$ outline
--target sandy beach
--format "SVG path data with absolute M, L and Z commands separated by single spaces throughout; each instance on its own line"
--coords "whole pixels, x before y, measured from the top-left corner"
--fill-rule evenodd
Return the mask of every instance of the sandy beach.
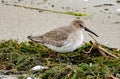
M 57 28 L 62 26 L 67 25 L 76 18 L 76 16 L 65 14 L 56 13 L 45 11 L 43 11 L 28 9 L 21 7 L 14 6 L 14 5 L 18 5 L 22 6 L 31 7 L 42 9 L 55 11 L 66 12 L 72 11 L 73 12 L 84 13 L 88 15 L 89 16 L 84 16 L 80 17 L 85 23 L 87 27 L 100 36 L 98 38 L 94 37 L 98 42 L 111 47 L 120 49 L 120 3 L 117 3 L 116 0 L 53 0 L 55 1 L 51 0 L 0 0 L 0 40 L 3 40 L 16 39 L 21 42 L 22 41 L 28 41 L 27 36 L 32 35 L 41 35 L 51 30 L 52 29 Z M 0 79 L 17 79 L 17 77 L 15 76 L 1 75 L 0 73 Z M 91 40 L 94 40 L 88 35 L 89 33 L 88 32 L 84 32 L 84 41 L 87 42 Z
M 72 20 L 76 19 L 76 17 L 71 15 L 57 13 L 47 12 L 46 11 L 42 12 L 36 10 L 26 9 L 21 7 L 17 7 L 13 6 L 5 5 L 6 3 L 9 4 L 13 5 L 15 4 L 24 6 L 35 7 L 43 9 L 58 11 L 65 12 L 71 11 L 81 13 L 85 13 L 89 15 L 90 16 L 84 16 L 80 18 L 85 22 L 85 23 L 87 27 L 99 35 L 99 39 L 95 37 L 96 40 L 101 43 L 115 48 L 120 48 L 120 17 L 119 12 L 116 12 L 117 9 L 120 8 L 119 5 L 120 5 L 118 2 L 117 4 L 115 0 L 108 0 L 110 1 L 103 0 L 99 1 L 95 0 L 86 1 L 82 0 L 81 1 L 75 0 L 68 0 L 64 1 L 58 0 L 53 1 L 51 0 L 42 1 L 38 0 L 35 1 L 31 0 L 19 0 L 21 1 L 15 0 L 1 0 L 0 5 L 0 35 L 1 33 L 0 38 L 2 40 L 7 39 L 5 40 L 12 39 L 17 39 L 20 41 L 28 41 L 26 37 L 29 35 L 38 35 L 43 34 L 54 28 L 60 27 L 66 25 L 68 25 Z M 86 41 L 92 40 L 90 36 L 89 36 L 87 32 L 84 32 L 85 36 L 84 41 L 88 42 Z M 107 5 L 110 4 L 112 5 Z

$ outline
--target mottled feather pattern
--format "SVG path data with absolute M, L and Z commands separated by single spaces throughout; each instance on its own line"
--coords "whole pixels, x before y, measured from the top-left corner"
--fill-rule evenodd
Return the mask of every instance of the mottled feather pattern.
M 49 44 L 59 47 L 63 46 L 65 41 L 68 37 L 70 32 L 71 32 L 69 28 L 67 27 L 62 27 L 58 28 L 44 34 L 44 35 L 33 37 L 37 40 L 40 40 L 36 42 L 39 42 L 43 44 Z M 35 40 L 34 39 L 34 41 L 35 41 Z

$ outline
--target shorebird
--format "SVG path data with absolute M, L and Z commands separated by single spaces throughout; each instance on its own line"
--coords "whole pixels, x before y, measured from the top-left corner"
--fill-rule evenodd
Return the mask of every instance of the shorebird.
M 42 35 L 34 36 L 28 36 L 28 40 L 29 39 L 36 42 L 41 43 L 47 47 L 57 52 L 65 53 L 67 52 L 71 52 L 75 50 L 81 46 L 83 42 L 83 40 L 84 36 L 83 38 L 83 33 L 82 31 L 84 30 L 89 32 L 93 34 L 98 37 L 98 35 L 94 33 L 94 32 L 90 30 L 86 27 L 85 26 L 84 22 L 81 20 L 75 20 L 71 22 L 68 26 L 64 26 L 59 28 L 56 28 Z

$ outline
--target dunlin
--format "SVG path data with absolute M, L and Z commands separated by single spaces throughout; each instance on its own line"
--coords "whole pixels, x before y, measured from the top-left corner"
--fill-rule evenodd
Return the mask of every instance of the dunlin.
M 98 35 L 93 32 L 86 27 L 85 26 L 84 22 L 81 20 L 75 20 L 71 22 L 68 26 L 64 26 L 59 28 L 54 29 L 48 32 L 43 35 L 35 36 L 28 36 L 28 39 L 32 40 L 36 42 L 41 43 L 47 47 L 57 52 L 65 53 L 67 52 L 71 52 L 75 50 L 82 45 L 83 41 L 83 35 L 82 31 L 84 30 L 89 32 L 93 34 L 98 37 Z

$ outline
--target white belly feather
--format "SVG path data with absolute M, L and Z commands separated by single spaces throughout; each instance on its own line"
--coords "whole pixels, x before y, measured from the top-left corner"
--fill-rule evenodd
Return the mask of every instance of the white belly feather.
M 72 52 L 73 51 L 82 45 L 83 41 L 83 36 L 82 31 L 76 31 L 78 32 L 71 33 L 67 39 L 64 43 L 65 44 L 61 47 L 58 47 L 51 45 L 46 44 L 44 45 L 51 49 L 55 51 L 63 53 L 68 52 Z

